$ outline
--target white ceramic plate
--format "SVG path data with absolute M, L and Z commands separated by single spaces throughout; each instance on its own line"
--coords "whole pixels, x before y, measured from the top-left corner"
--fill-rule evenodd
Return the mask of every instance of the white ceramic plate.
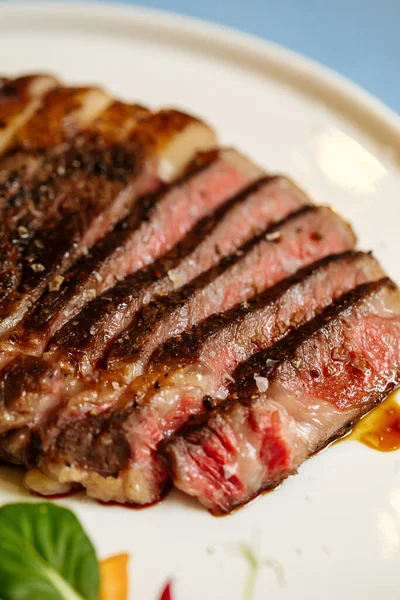
M 49 69 L 71 82 L 100 83 L 124 98 L 154 105 L 175 105 L 194 112 L 215 124 L 223 143 L 234 144 L 270 170 L 289 173 L 320 202 L 333 204 L 355 224 L 362 248 L 373 248 L 392 276 L 400 281 L 399 243 L 400 209 L 400 119 L 371 97 L 339 77 L 306 60 L 254 38 L 203 23 L 156 12 L 101 5 L 11 3 L 0 6 L 0 72 L 11 73 Z M 131 598 L 156 600 L 167 578 L 174 581 L 174 600 L 338 599 L 398 599 L 400 552 L 400 454 L 378 454 L 353 442 L 341 443 L 307 462 L 296 475 L 275 491 L 228 518 L 215 518 L 176 492 L 159 506 L 141 511 L 102 506 L 80 497 L 66 501 L 79 515 L 103 557 L 126 549 L 131 555 Z M 4 468 L 0 470 L 0 503 L 30 498 L 20 488 L 21 472 Z M 249 567 L 241 548 L 244 543 L 253 549 L 261 564 L 253 595 L 250 590 Z

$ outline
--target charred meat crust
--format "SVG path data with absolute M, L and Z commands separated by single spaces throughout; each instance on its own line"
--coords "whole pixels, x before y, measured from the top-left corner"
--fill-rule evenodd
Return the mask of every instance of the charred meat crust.
M 140 358 L 142 347 L 151 332 L 159 321 L 182 307 L 201 290 L 214 281 L 234 265 L 240 262 L 252 249 L 265 240 L 271 244 L 280 243 L 280 230 L 285 226 L 308 214 L 318 214 L 319 208 L 312 206 L 306 206 L 291 214 L 279 223 L 273 225 L 244 244 L 239 250 L 224 258 L 216 265 L 176 292 L 164 298 L 160 297 L 150 303 L 141 311 L 131 327 L 124 332 L 113 345 L 107 359 L 107 365 L 110 370 L 118 369 L 127 362 L 133 362 L 135 357 Z M 299 223 L 299 233 L 302 227 Z M 314 234 L 319 236 L 319 231 Z
M 49 451 L 50 457 L 52 453 L 56 459 L 57 455 L 62 456 L 67 466 L 72 463 L 76 463 L 82 468 L 95 471 L 105 477 L 117 477 L 121 470 L 128 466 L 130 454 L 129 444 L 123 431 L 122 424 L 125 417 L 124 411 L 117 414 L 93 415 L 84 420 L 66 426 L 57 438 L 55 447 Z
M 27 420 L 33 426 L 46 418 L 58 403 L 61 391 L 59 376 L 59 369 L 57 364 L 51 364 L 31 356 L 24 356 L 16 359 L 8 364 L 3 370 L 0 385 L 0 410 L 2 414 L 2 423 L 0 427 L 0 433 L 25 426 Z
M 377 281 L 363 284 L 343 296 L 311 321 L 296 329 L 286 338 L 280 342 L 273 348 L 273 352 L 262 352 L 255 355 L 248 361 L 239 366 L 233 376 L 235 383 L 230 387 L 230 391 L 233 395 L 237 394 L 241 401 L 245 402 L 251 401 L 251 396 L 257 389 L 254 377 L 255 372 L 266 378 L 272 377 L 277 363 L 292 358 L 298 348 L 306 338 L 309 338 L 319 330 L 323 330 L 327 325 L 339 315 L 372 293 L 384 288 L 397 290 L 396 284 L 386 277 Z
M 149 266 L 127 277 L 104 295 L 91 302 L 70 322 L 65 325 L 54 337 L 51 342 L 51 349 L 64 351 L 77 359 L 80 352 L 88 353 L 92 361 L 99 360 L 112 342 L 116 334 L 113 330 L 113 326 L 110 320 L 120 312 L 124 312 L 123 322 L 118 324 L 117 333 L 127 327 L 136 313 L 140 309 L 144 296 L 150 297 L 158 292 L 157 282 L 169 281 L 168 272 L 178 266 L 207 236 L 233 207 L 241 202 L 248 195 L 256 191 L 266 182 L 274 178 L 266 177 L 256 182 L 244 191 L 229 200 L 209 216 L 204 217 L 186 236 L 186 237 L 162 257 Z M 39 316 L 44 319 L 43 310 Z
M 40 231 L 35 231 L 35 221 L 30 212 L 28 218 L 20 220 L 18 227 L 8 242 L 13 244 L 16 259 L 23 253 L 22 261 L 2 275 L 1 282 L 3 288 L 3 299 L 0 305 L 0 314 L 4 317 L 12 313 L 14 301 L 18 305 L 18 296 L 30 295 L 30 301 L 35 301 L 43 288 L 57 273 L 70 263 L 80 250 L 80 241 L 92 223 L 94 218 L 107 208 L 112 199 L 126 187 L 128 180 L 138 172 L 143 161 L 139 148 L 133 148 L 123 153 L 120 148 L 93 148 L 90 152 L 87 146 L 83 153 L 75 149 L 64 156 L 66 166 L 53 171 L 51 178 L 58 181 L 57 172 L 64 173 L 68 181 L 70 166 L 76 173 L 80 181 L 71 182 L 72 187 L 67 191 L 67 196 L 58 208 L 57 214 L 51 214 L 42 225 Z M 46 205 L 54 200 L 54 189 L 52 185 L 40 184 L 36 194 L 34 190 L 29 193 L 41 212 L 46 210 Z M 8 301 L 4 297 L 6 290 L 9 294 L 14 291 Z M 121 207 L 122 215 L 128 207 Z
M 172 360 L 175 368 L 183 367 L 187 362 L 191 362 L 198 356 L 204 341 L 208 339 L 210 335 L 214 335 L 228 323 L 240 322 L 244 315 L 272 304 L 291 287 L 302 281 L 315 272 L 334 262 L 351 261 L 357 258 L 361 258 L 366 255 L 362 252 L 350 250 L 340 254 L 326 256 L 320 260 L 299 270 L 295 274 L 280 282 L 273 287 L 226 312 L 212 315 L 202 323 L 196 327 L 170 339 L 153 353 L 151 361 L 150 369 L 157 369 L 158 365 L 167 364 Z
M 137 140 L 122 141 L 120 130 L 127 120 L 132 128 L 134 115 L 138 120 L 144 117 L 145 109 L 134 105 L 126 105 L 125 109 L 114 105 L 103 113 L 87 130 L 75 136 L 76 130 L 88 124 L 88 117 L 80 123 L 74 123 L 73 112 L 80 109 L 85 97 L 91 93 L 89 89 L 62 88 L 48 94 L 42 111 L 20 133 L 20 143 L 24 148 L 22 157 L 16 161 L 23 173 L 12 170 L 3 186 L 8 199 L 4 209 L 0 233 L 1 252 L 0 261 L 0 286 L 3 298 L 19 288 L 21 296 L 32 289 L 46 277 L 51 277 L 54 269 L 62 268 L 64 261 L 70 262 L 79 252 L 79 244 L 83 234 L 87 245 L 91 245 L 91 236 L 87 234 L 88 227 L 99 214 L 108 209 L 108 214 L 93 229 L 92 237 L 99 236 L 114 224 L 115 220 L 126 212 L 133 199 L 127 196 L 118 206 L 118 217 L 112 212 L 112 198 L 117 196 L 144 162 L 143 149 Z M 29 168 L 34 171 L 32 177 L 24 177 L 24 157 L 38 164 Z M 53 263 L 49 273 L 45 268 L 50 256 Z M 12 310 L 9 303 L 5 302 L 4 314 Z M 29 146 L 31 137 L 35 145 L 34 149 Z M 114 136 L 110 133 L 114 127 Z
M 86 255 L 81 257 L 64 276 L 62 284 L 56 294 L 50 291 L 45 292 L 34 307 L 22 325 L 21 341 L 29 343 L 29 335 L 42 336 L 46 339 L 53 333 L 53 329 L 63 325 L 69 319 L 62 316 L 63 311 L 68 311 L 68 317 L 72 317 L 69 312 L 77 313 L 84 303 L 84 299 L 77 303 L 72 312 L 70 303 L 75 301 L 81 291 L 91 282 L 94 291 L 103 286 L 101 271 L 106 269 L 107 265 L 112 263 L 113 256 L 118 253 L 122 253 L 125 245 L 133 234 L 138 231 L 142 223 L 149 222 L 156 206 L 170 189 L 161 185 L 161 189 L 153 193 L 142 196 L 137 200 L 128 216 L 117 224 L 104 238 L 98 241 Z M 201 155 L 173 185 L 175 189 L 205 169 L 217 159 L 217 152 Z M 121 282 L 121 286 L 125 288 L 126 282 Z M 119 278 L 115 275 L 115 281 Z
M 247 405 L 251 405 L 254 395 L 258 394 L 257 384 L 254 378 L 254 372 L 268 379 L 273 377 L 274 369 L 284 360 L 292 359 L 297 349 L 306 340 L 320 331 L 341 314 L 372 293 L 386 287 L 395 291 L 397 287 L 389 278 L 385 277 L 373 282 L 362 284 L 342 296 L 310 321 L 288 333 L 284 338 L 273 346 L 254 355 L 250 359 L 239 365 L 233 374 L 234 383 L 229 384 L 229 394 L 226 400 L 205 410 L 202 414 L 191 417 L 175 435 L 182 437 L 187 437 L 207 423 L 210 416 L 227 411 L 237 402 Z M 167 448 L 168 440 L 160 448 Z M 378 400 L 385 396 L 379 396 Z
M 45 221 L 24 252 L 25 269 L 20 268 L 4 286 L 9 294 L 0 307 L 2 315 L 7 314 L 0 326 L 0 332 L 4 332 L 14 326 L 40 294 L 53 277 L 67 269 L 76 258 L 89 248 L 119 220 L 124 216 L 138 196 L 155 188 L 160 182 L 157 173 L 163 158 L 168 162 L 169 154 L 176 146 L 178 134 L 187 137 L 189 127 L 196 125 L 200 140 L 192 139 L 188 148 L 193 154 L 196 149 L 203 148 L 212 137 L 211 130 L 190 116 L 170 109 L 142 118 L 125 141 L 133 147 L 134 171 L 128 181 L 121 177 L 121 165 L 117 165 L 117 180 L 109 179 L 106 167 L 104 176 L 101 171 L 108 164 L 104 157 L 94 161 L 95 171 L 100 170 L 98 174 L 87 174 L 81 169 L 78 175 L 66 184 L 66 189 L 56 192 L 56 214 Z M 94 143 L 97 147 L 104 141 L 100 134 L 88 138 L 84 136 L 86 144 Z M 83 156 L 72 162 L 79 168 Z M 49 246 L 45 254 L 41 246 Z M 107 135 L 106 147 L 111 144 Z M 186 162 L 191 158 L 190 152 Z M 184 162 L 181 156 L 181 167 Z M 112 176 L 116 175 L 113 168 Z
M 183 305 L 196 294 L 197 290 L 204 288 L 208 283 L 214 280 L 234 264 L 240 261 L 243 255 L 264 238 L 266 234 L 276 231 L 284 224 L 308 212 L 312 212 L 316 208 L 307 206 L 293 213 L 281 222 L 270 227 L 264 232 L 245 243 L 237 252 L 224 258 L 216 265 L 179 290 L 164 298 L 162 297 L 155 299 L 146 306 L 135 321 L 131 329 L 124 333 L 120 339 L 122 343 L 114 344 L 108 357 L 108 366 L 112 368 L 115 363 L 120 359 L 124 360 L 125 356 L 134 356 L 140 353 L 141 345 L 158 321 L 176 309 Z
M 167 459 L 171 473 L 178 487 L 196 496 L 215 514 L 225 513 L 244 504 L 264 491 L 274 487 L 297 469 L 306 458 L 345 433 L 351 424 L 384 399 L 388 393 L 400 383 L 400 347 L 392 348 L 391 344 L 397 337 L 400 325 L 398 313 L 400 296 L 397 288 L 387 277 L 374 282 L 361 285 L 335 302 L 320 315 L 282 340 L 270 351 L 259 353 L 238 368 L 235 381 L 230 388 L 230 396 L 222 406 L 193 420 L 181 429 L 178 435 L 161 445 L 160 450 Z M 349 363 L 338 370 L 338 378 L 328 367 L 320 383 L 314 383 L 323 373 L 312 373 L 316 366 L 324 371 L 327 359 L 331 354 L 334 361 Z M 350 354 L 348 359 L 344 359 L 342 354 L 333 357 L 334 343 L 344 344 Z M 258 373 L 268 381 L 267 391 L 260 391 L 253 373 Z M 349 378 L 353 378 L 353 371 L 357 373 L 355 388 L 347 399 Z M 362 363 L 362 355 L 372 361 L 369 367 Z M 369 354 L 367 339 L 374 350 Z M 395 318 L 390 316 L 395 306 Z M 381 335 L 387 341 L 379 342 Z M 330 392 L 329 382 L 334 387 Z M 363 342 L 363 332 L 367 337 Z
M 66 300 L 73 297 L 78 290 L 92 273 L 97 272 L 99 268 L 116 249 L 123 246 L 124 240 L 140 227 L 143 222 L 150 220 L 152 210 L 170 188 L 163 186 L 159 191 L 140 197 L 133 207 L 129 215 L 122 221 L 102 240 L 97 243 L 86 256 L 82 257 L 66 276 L 66 282 L 61 287 L 57 294 L 47 293 L 40 300 L 40 304 L 25 322 L 27 331 L 43 331 L 57 312 L 61 309 Z M 136 279 L 140 279 L 140 286 L 148 281 L 152 282 L 159 278 L 153 274 L 161 269 L 164 262 L 168 267 L 168 260 L 174 261 L 175 250 L 171 250 L 167 256 L 138 273 L 128 277 L 122 281 L 112 290 L 108 294 L 114 293 L 114 289 L 119 296 L 121 292 L 124 297 L 130 294 L 129 287 L 136 285 Z M 200 163 L 193 162 L 187 173 L 180 177 L 173 185 L 177 187 L 206 168 L 209 163 L 203 158 Z M 209 153 L 210 161 L 215 160 L 215 153 Z M 178 248 L 185 248 L 185 241 Z M 176 259 L 179 260 L 179 251 Z
M 120 223 L 104 238 L 96 243 L 89 253 L 83 257 L 68 271 L 64 275 L 64 281 L 56 295 L 49 290 L 39 300 L 33 311 L 29 315 L 23 325 L 26 332 L 36 331 L 45 333 L 45 328 L 52 320 L 55 314 L 59 312 L 86 282 L 89 277 L 99 268 L 116 249 L 123 245 L 124 240 L 134 231 L 138 229 L 141 223 L 149 218 L 149 214 L 159 199 L 162 191 L 140 197 L 135 204 L 129 216 Z

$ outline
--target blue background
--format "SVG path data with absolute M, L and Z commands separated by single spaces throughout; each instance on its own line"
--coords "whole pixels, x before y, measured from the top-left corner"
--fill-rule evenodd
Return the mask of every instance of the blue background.
M 173 11 L 234 27 L 260 36 L 307 55 L 334 69 L 364 87 L 398 112 L 400 111 L 400 0 L 142 0 L 138 2 L 123 0 L 123 4 L 135 4 Z

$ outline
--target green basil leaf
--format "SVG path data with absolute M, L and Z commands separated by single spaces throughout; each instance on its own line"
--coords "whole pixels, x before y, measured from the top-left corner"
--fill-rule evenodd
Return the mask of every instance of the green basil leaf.
M 94 548 L 76 517 L 70 510 L 48 503 L 17 503 L 3 506 L 0 510 L 0 597 L 5 600 L 98 600 L 100 580 L 98 562 Z

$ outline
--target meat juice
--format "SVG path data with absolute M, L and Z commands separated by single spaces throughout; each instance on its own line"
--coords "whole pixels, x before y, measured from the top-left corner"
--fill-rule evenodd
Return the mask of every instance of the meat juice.
M 345 439 L 355 440 L 375 450 L 382 452 L 391 452 L 400 449 L 400 393 L 392 392 L 386 400 L 356 424 L 352 431 Z

